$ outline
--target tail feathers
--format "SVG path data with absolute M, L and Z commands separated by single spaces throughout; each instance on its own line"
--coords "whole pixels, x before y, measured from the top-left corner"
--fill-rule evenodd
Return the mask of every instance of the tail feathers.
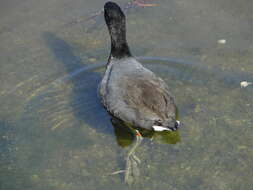
M 178 128 L 180 124 L 180 121 L 177 120 L 174 127 L 169 127 L 159 126 L 155 125 L 151 127 L 155 130 L 153 131 L 176 131 Z

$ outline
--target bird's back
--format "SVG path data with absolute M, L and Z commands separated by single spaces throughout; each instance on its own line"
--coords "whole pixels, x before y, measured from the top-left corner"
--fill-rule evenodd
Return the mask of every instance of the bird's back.
M 103 97 L 102 101 L 104 105 L 111 114 L 139 127 L 151 129 L 155 122 L 161 122 L 161 126 L 170 122 L 174 122 L 175 118 L 175 112 L 176 108 L 174 102 L 164 81 L 158 77 L 152 72 L 144 67 L 137 61 L 133 58 L 128 58 L 117 62 L 117 61 L 109 63 L 104 77 L 101 83 L 100 91 L 101 97 Z

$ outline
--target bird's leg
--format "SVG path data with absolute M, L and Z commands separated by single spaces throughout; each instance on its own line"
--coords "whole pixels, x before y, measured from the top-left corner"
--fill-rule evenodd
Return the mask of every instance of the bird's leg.
M 126 159 L 126 165 L 125 170 L 121 170 L 111 173 L 111 175 L 119 174 L 120 173 L 124 173 L 125 171 L 124 181 L 129 185 L 131 185 L 140 175 L 140 171 L 138 167 L 138 163 L 139 165 L 141 161 L 140 160 L 135 154 L 135 152 L 137 148 L 141 143 L 143 139 L 143 138 L 139 131 L 138 130 L 134 130 L 135 136 L 136 138 L 134 143 L 131 149 L 128 151 Z
M 138 166 L 139 162 L 140 164 L 140 159 L 134 154 L 136 149 L 141 143 L 143 139 L 143 138 L 138 130 L 135 130 L 135 134 L 136 138 L 135 143 L 131 149 L 129 151 L 127 155 L 126 162 L 126 169 L 125 178 L 125 182 L 130 185 L 134 182 L 134 180 L 140 176 L 140 172 Z

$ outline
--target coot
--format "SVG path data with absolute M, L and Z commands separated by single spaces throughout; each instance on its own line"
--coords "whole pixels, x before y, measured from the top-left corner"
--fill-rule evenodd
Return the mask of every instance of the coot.
M 115 117 L 121 120 L 128 125 L 157 131 L 170 130 L 177 130 L 179 123 L 176 119 L 176 108 L 173 97 L 171 95 L 166 84 L 162 79 L 158 77 L 152 72 L 146 68 L 133 57 L 128 46 L 126 39 L 126 21 L 124 13 L 116 3 L 112 2 L 107 2 L 104 6 L 104 15 L 111 39 L 111 50 L 104 76 L 99 87 L 99 93 L 101 97 L 102 103 L 109 113 Z

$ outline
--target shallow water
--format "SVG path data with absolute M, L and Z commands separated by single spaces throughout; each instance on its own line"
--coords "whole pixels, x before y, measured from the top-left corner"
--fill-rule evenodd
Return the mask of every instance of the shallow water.
M 97 0 L 75 1 L 66 0 L 42 1 L 21 1 L 13 0 L 6 3 L 0 2 L 0 80 L 0 190 L 25 189 L 41 190 L 46 189 L 65 189 L 69 190 L 80 189 L 90 190 L 97 189 L 128 189 L 185 190 L 208 189 L 213 190 L 236 189 L 251 190 L 253 185 L 253 150 L 253 121 L 252 117 L 253 105 L 253 84 L 245 88 L 240 87 L 240 81 L 253 82 L 253 24 L 252 4 L 250 0 L 237 1 L 219 0 L 211 0 L 149 1 L 159 5 L 156 7 L 127 9 L 127 36 L 132 51 L 144 65 L 152 70 L 167 82 L 176 99 L 182 126 L 178 132 L 153 134 L 152 140 L 148 134 L 136 153 L 141 161 L 140 167 L 141 177 L 130 187 L 124 183 L 123 174 L 111 175 L 113 172 L 124 169 L 126 154 L 133 140 L 132 134 L 124 128 L 112 126 L 110 117 L 102 107 L 97 96 L 97 86 L 102 76 L 109 51 L 109 36 L 101 15 L 89 20 L 85 19 L 102 9 L 104 3 Z M 217 42 L 221 39 L 226 39 L 225 45 Z M 127 2 L 117 1 L 122 5 Z

